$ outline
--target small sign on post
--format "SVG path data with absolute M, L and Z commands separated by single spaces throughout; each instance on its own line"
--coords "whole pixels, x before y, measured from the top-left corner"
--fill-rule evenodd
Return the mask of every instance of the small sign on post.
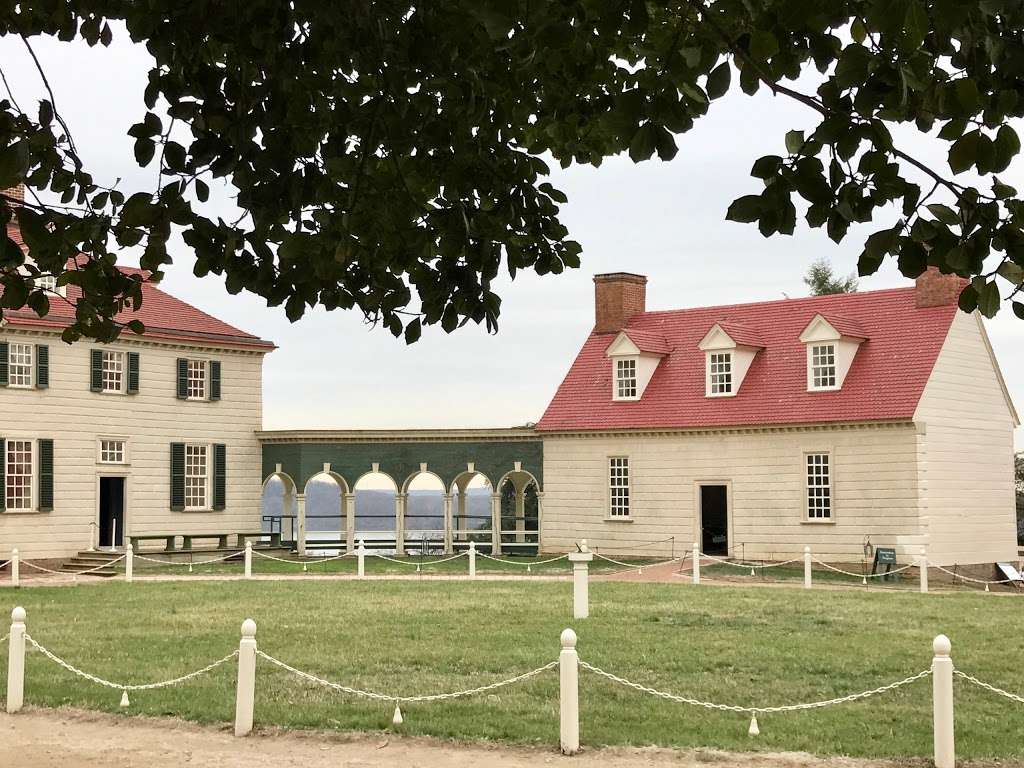
M 897 579 L 898 575 L 890 572 L 897 563 L 897 557 L 895 548 L 877 547 L 874 554 L 874 558 L 871 574 L 882 573 L 882 581 L 893 581 Z M 879 569 L 884 565 L 884 571 Z

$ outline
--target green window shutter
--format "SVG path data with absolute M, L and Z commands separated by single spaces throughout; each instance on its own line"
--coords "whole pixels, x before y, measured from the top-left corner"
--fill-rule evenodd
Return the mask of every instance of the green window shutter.
M 99 349 L 92 349 L 90 363 L 90 390 L 94 392 L 102 392 L 102 366 L 103 352 Z
M 49 347 L 46 345 L 36 345 L 35 349 L 36 359 L 36 373 L 35 384 L 36 388 L 43 389 L 48 388 L 49 384 Z
M 38 484 L 37 507 L 38 511 L 52 511 L 54 504 L 54 448 L 52 439 L 39 439 L 38 444 Z
M 210 361 L 209 366 L 210 379 L 209 394 L 210 401 L 219 401 L 221 397 L 221 365 L 220 361 Z
M 175 511 L 183 511 L 185 506 L 185 445 L 181 443 L 171 443 L 170 448 L 170 510 Z
M 188 363 L 187 359 L 178 358 L 177 361 L 177 399 L 187 399 L 188 391 Z
M 5 470 L 6 464 L 6 447 L 5 440 L 0 437 L 0 511 L 5 510 L 6 498 Z
M 129 352 L 127 355 L 128 370 L 127 391 L 128 394 L 137 394 L 139 391 L 139 362 L 140 358 L 139 353 Z
M 8 342 L 0 342 L 0 386 L 6 387 L 8 384 L 8 364 L 9 346 Z
M 222 444 L 214 444 L 213 502 L 213 510 L 224 510 L 226 506 L 226 445 Z

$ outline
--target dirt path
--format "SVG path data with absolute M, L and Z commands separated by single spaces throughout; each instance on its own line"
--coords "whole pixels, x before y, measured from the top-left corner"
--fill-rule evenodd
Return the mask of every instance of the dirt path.
M 804 754 L 731 754 L 706 750 L 684 752 L 658 749 L 613 749 L 589 750 L 573 758 L 562 757 L 553 750 L 462 745 L 430 739 L 381 735 L 357 736 L 296 732 L 265 732 L 243 739 L 235 739 L 226 728 L 203 727 L 170 719 L 125 718 L 76 710 L 35 710 L 12 716 L 0 714 L 0 765 L 22 768 L 173 768 L 184 766 L 231 768 L 426 768 L 437 766 L 447 768 L 532 768 L 539 765 L 567 768 L 693 768 L 708 766 L 715 768 L 889 768 L 923 765 L 925 761 L 901 762 L 856 760 L 843 758 L 820 759 Z

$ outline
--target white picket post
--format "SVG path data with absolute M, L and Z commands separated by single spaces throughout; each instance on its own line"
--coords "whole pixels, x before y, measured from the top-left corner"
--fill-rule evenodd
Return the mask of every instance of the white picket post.
M 469 578 L 473 580 L 476 576 L 476 547 L 475 542 L 470 541 L 468 558 L 469 566 Z
M 26 610 L 20 606 L 14 608 L 11 614 L 11 624 L 9 640 L 6 710 L 8 714 L 13 714 L 21 710 L 24 698 L 24 673 L 26 618 Z
M 951 641 L 944 635 L 938 635 L 933 642 L 934 657 L 932 664 L 933 689 L 934 759 L 935 768 L 954 768 L 955 762 L 954 728 L 953 675 L 954 666 L 951 657 Z
M 812 559 L 810 546 L 805 546 L 804 551 L 804 586 L 807 590 L 812 588 Z
M 131 543 L 126 546 L 125 557 L 125 581 L 131 583 L 133 580 L 133 565 L 134 556 L 133 547 Z
M 11 583 L 13 587 L 20 587 L 20 557 L 18 549 L 16 548 L 12 550 L 10 562 L 11 568 Z
M 238 663 L 238 674 L 236 696 L 235 731 L 235 737 L 248 735 L 252 731 L 254 714 L 256 658 L 257 646 L 255 637 L 257 628 L 255 621 L 247 618 L 241 625 L 241 638 L 239 646 Z
M 577 636 L 573 629 L 567 628 L 560 635 L 561 649 L 559 660 L 560 682 L 560 746 L 562 754 L 573 755 L 579 751 L 579 660 L 576 648 Z
M 586 540 L 582 540 L 578 552 L 570 552 L 567 556 L 572 566 L 573 576 L 573 619 L 584 619 L 589 617 L 589 564 L 593 559 L 593 555 L 587 547 Z
M 693 558 L 692 581 L 695 585 L 700 584 L 700 544 L 697 542 L 693 542 Z
M 920 550 L 919 560 L 920 588 L 920 593 L 927 593 L 929 588 L 928 581 L 928 568 L 927 549 L 923 545 Z
M 250 541 L 245 541 L 244 560 L 244 576 L 247 580 L 252 577 L 252 545 Z

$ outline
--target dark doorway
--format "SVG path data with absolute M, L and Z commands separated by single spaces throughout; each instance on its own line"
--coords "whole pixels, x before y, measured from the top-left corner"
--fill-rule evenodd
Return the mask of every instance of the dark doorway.
M 99 547 L 122 547 L 124 539 L 124 505 L 125 477 L 100 477 L 99 524 Z
M 700 487 L 701 497 L 701 544 L 702 552 L 714 555 L 728 555 L 728 526 L 727 487 L 723 485 L 704 485 Z

